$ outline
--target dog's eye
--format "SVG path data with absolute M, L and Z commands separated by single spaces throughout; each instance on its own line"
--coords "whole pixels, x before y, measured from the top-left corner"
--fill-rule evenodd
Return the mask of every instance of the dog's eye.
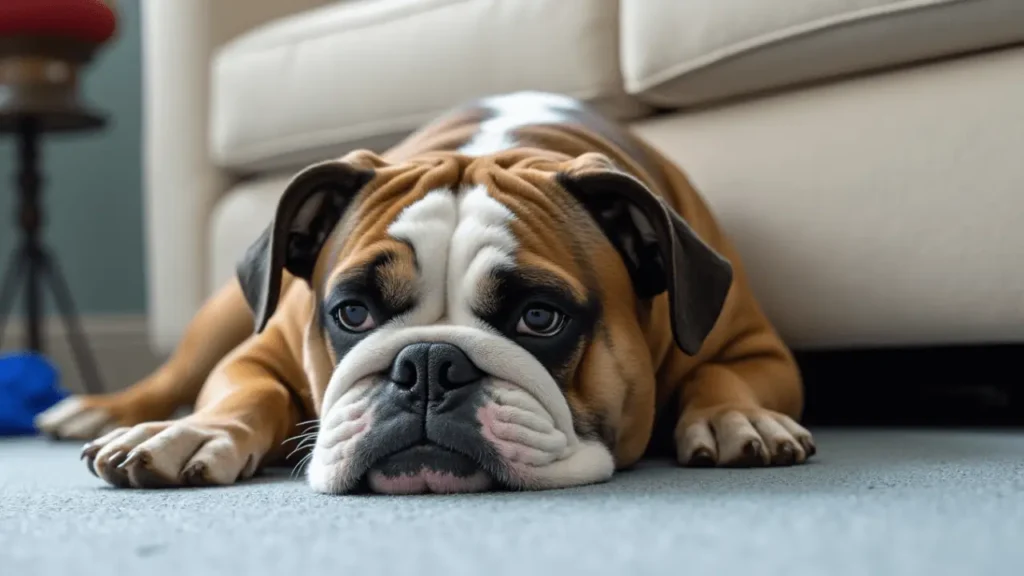
M 550 337 L 560 332 L 566 323 L 566 315 L 551 307 L 540 305 L 535 305 L 526 309 L 519 321 L 516 329 L 518 333 L 533 336 Z
M 376 326 L 374 319 L 367 306 L 357 301 L 346 301 L 336 307 L 333 313 L 333 318 L 340 328 L 350 332 L 358 333 L 365 332 L 372 329 Z

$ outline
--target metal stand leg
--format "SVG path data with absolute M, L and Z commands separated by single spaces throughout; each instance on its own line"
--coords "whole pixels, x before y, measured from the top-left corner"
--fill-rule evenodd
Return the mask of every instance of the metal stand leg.
M 39 232 L 43 221 L 39 198 L 42 179 L 38 169 L 38 125 L 30 118 L 19 123 L 19 171 L 17 179 L 20 196 L 19 226 L 22 234 L 22 245 L 9 264 L 0 295 L 0 344 L 19 278 L 23 275 L 26 284 L 25 309 L 26 347 L 33 352 L 43 353 L 42 312 L 42 284 L 47 278 L 60 314 L 68 332 L 68 338 L 87 393 L 99 393 L 103 391 L 102 381 L 94 358 L 81 328 L 70 291 L 58 265 L 42 244 Z
M 33 119 L 25 119 L 20 122 L 18 143 L 19 163 L 18 183 L 21 194 L 20 201 L 20 224 L 23 235 L 23 256 L 26 269 L 25 316 L 25 329 L 28 350 L 42 353 L 42 331 L 41 322 L 42 312 L 41 291 L 39 285 L 41 252 L 40 248 L 39 233 L 42 219 L 39 198 L 42 179 L 37 167 L 38 159 L 38 127 Z
M 77 312 L 69 289 L 57 263 L 48 253 L 42 252 L 40 262 L 48 280 L 57 306 L 67 331 L 69 341 L 83 380 L 83 385 L 88 393 L 97 394 L 103 391 L 101 377 L 93 355 L 79 323 Z

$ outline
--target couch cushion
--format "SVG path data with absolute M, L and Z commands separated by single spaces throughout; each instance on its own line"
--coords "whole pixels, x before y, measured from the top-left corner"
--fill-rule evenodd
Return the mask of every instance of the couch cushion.
M 635 130 L 688 172 L 741 254 L 745 270 L 765 311 L 791 345 L 806 348 L 1017 342 L 1024 343 L 1024 231 L 1024 164 L 1019 160 L 1024 146 L 1024 49 L 1020 47 L 858 78 L 697 111 L 683 112 L 634 124 Z
M 362 0 L 330 4 L 256 29 L 223 47 L 213 63 L 212 150 L 215 160 L 225 167 L 242 170 L 262 170 L 303 164 L 359 146 L 386 146 L 434 115 L 463 100 L 496 93 L 526 89 L 556 91 L 589 100 L 620 119 L 638 114 L 640 107 L 623 92 L 618 55 L 618 0 L 532 0 L 526 3 L 497 0 Z
M 666 106 L 687 106 L 820 79 L 1024 41 L 1024 3 L 1019 0 L 723 0 L 622 0 L 622 64 L 626 88 L 649 103 Z

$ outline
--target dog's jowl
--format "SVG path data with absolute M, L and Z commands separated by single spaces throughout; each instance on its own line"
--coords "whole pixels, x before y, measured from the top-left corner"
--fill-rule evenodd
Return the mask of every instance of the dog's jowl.
M 296 445 L 309 451 L 300 466 L 316 491 L 405 493 L 557 488 L 603 481 L 639 460 L 650 442 L 656 413 L 677 418 L 674 439 L 679 464 L 698 466 L 798 465 L 815 453 L 811 435 L 797 423 L 802 409 L 802 384 L 794 359 L 754 299 L 737 253 L 681 170 L 631 134 L 570 99 L 547 94 L 521 93 L 478 101 L 443 115 L 382 155 L 363 150 L 308 167 L 291 179 L 269 226 L 240 259 L 237 278 L 202 306 L 169 362 L 149 377 L 117 395 L 73 397 L 38 417 L 38 426 L 55 437 L 90 439 L 82 453 L 89 469 L 114 486 L 138 487 L 233 483 L 269 466 L 287 463 Z M 193 413 L 176 421 L 168 418 L 182 405 L 194 405 Z

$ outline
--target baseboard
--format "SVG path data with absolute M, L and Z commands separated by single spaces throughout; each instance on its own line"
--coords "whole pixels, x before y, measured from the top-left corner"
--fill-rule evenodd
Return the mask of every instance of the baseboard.
M 159 365 L 162 359 L 149 345 L 146 316 L 142 315 L 97 316 L 83 316 L 80 321 L 98 365 L 105 391 L 115 391 L 125 388 L 151 372 Z M 58 318 L 48 318 L 44 323 L 44 353 L 57 367 L 61 375 L 61 386 L 72 392 L 83 392 L 84 388 L 64 326 Z M 24 349 L 24 328 L 19 318 L 10 318 L 4 334 L 2 351 L 6 352 Z

